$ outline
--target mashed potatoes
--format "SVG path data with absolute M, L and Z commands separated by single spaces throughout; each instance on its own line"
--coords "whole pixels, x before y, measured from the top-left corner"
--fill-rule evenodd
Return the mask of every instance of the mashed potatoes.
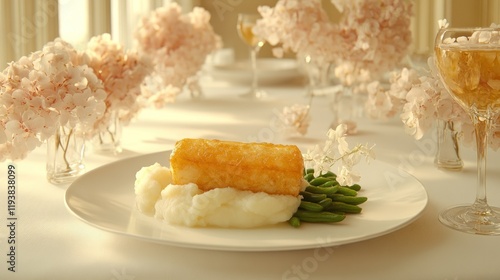
M 272 195 L 262 192 L 255 193 L 250 191 L 243 191 L 230 188 L 219 188 L 204 192 L 195 184 L 177 185 L 171 185 L 171 175 L 169 169 L 157 163 L 151 166 L 143 167 L 136 175 L 135 190 L 137 207 L 143 212 L 149 213 L 172 224 L 183 225 L 193 227 L 205 227 L 209 226 L 222 227 L 248 228 L 274 224 L 286 221 L 293 215 L 300 203 L 300 198 L 289 195 Z
M 141 168 L 136 174 L 135 188 L 136 202 L 138 209 L 142 212 L 148 214 L 154 214 L 154 206 L 156 202 L 160 197 L 160 193 L 166 186 L 172 182 L 172 178 L 171 173 L 169 168 L 161 166 L 158 162 L 150 166 Z

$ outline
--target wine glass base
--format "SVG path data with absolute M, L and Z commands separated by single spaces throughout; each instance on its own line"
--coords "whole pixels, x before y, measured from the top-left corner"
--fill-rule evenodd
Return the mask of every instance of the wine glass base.
M 240 97 L 252 99 L 261 99 L 266 97 L 267 95 L 267 93 L 265 91 L 261 90 L 253 90 L 246 93 L 240 95 Z
M 447 209 L 440 213 L 439 217 L 439 221 L 446 226 L 459 231 L 468 233 L 484 235 L 500 235 L 500 208 L 496 207 L 489 207 L 489 211 L 478 211 L 470 205 L 460 205 Z

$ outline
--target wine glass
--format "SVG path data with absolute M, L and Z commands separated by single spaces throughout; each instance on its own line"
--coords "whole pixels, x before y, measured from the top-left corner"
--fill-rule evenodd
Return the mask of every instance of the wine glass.
M 438 32 L 435 43 L 436 64 L 443 82 L 445 86 L 454 99 L 467 111 L 475 127 L 475 134 L 477 146 L 477 188 L 476 199 L 472 205 L 462 205 L 449 208 L 440 213 L 439 219 L 444 225 L 463 232 L 487 235 L 500 235 L 500 208 L 488 205 L 486 190 L 486 165 L 487 139 L 492 121 L 500 111 L 500 87 L 498 83 L 500 79 L 500 28 L 444 28 Z
M 255 25 L 257 20 L 262 17 L 258 14 L 238 14 L 237 27 L 238 33 L 240 37 L 249 47 L 252 70 L 252 80 L 251 89 L 248 93 L 241 95 L 244 97 L 256 98 L 260 98 L 265 96 L 265 92 L 258 88 L 257 63 L 257 55 L 261 48 L 264 44 L 264 40 L 256 36 L 255 35 L 252 30 Z

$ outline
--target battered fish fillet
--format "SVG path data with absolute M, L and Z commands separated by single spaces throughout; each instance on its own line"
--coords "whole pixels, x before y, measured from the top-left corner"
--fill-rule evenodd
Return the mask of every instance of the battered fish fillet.
M 206 191 L 216 188 L 230 187 L 241 190 L 248 190 L 254 192 L 265 192 L 269 194 L 277 194 L 297 196 L 302 186 L 304 165 L 302 155 L 298 147 L 291 145 L 281 145 L 265 143 L 245 143 L 215 140 L 197 139 L 184 139 L 177 142 L 171 155 L 170 160 L 173 184 L 181 184 L 196 183 L 201 190 Z

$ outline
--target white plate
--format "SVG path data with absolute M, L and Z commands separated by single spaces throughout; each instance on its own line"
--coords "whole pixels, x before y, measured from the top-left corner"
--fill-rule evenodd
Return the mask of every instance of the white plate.
M 373 238 L 392 232 L 414 221 L 424 209 L 427 203 L 427 194 L 421 183 L 409 174 L 383 163 L 375 161 L 368 165 L 364 164 L 357 166 L 362 175 L 363 191 L 359 194 L 368 197 L 368 201 L 362 204 L 363 210 L 362 214 L 350 215 L 343 221 L 335 224 L 304 224 L 299 228 L 293 228 L 286 223 L 268 227 L 249 229 L 195 228 L 170 225 L 140 213 L 136 208 L 134 190 L 135 173 L 142 167 L 158 162 L 167 167 L 170 152 L 160 152 L 122 160 L 101 167 L 84 174 L 67 189 L 65 199 L 68 209 L 79 218 L 93 226 L 108 231 L 159 243 L 184 247 L 232 251 L 276 251 L 324 247 L 345 244 Z
M 299 70 L 297 61 L 293 59 L 285 59 L 263 58 L 257 60 L 258 78 L 258 83 L 261 85 L 266 85 L 279 84 L 302 76 Z M 250 61 L 238 61 L 228 65 L 215 65 L 210 67 L 209 72 L 214 79 L 226 81 L 234 83 L 251 85 L 253 77 Z

